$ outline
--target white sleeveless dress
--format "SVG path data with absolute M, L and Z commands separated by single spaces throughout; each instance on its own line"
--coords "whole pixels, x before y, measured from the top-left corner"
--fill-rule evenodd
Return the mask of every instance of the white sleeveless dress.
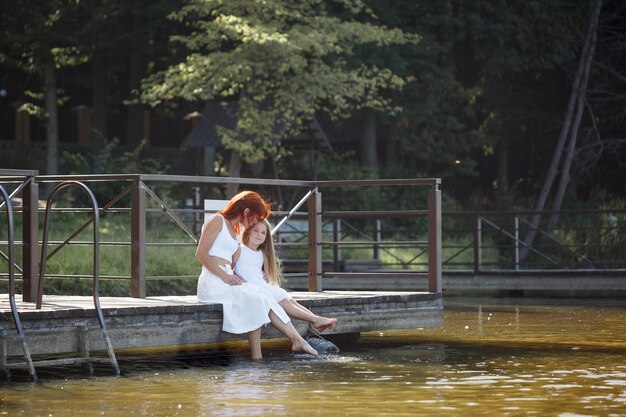
M 274 299 L 271 295 L 258 291 L 256 287 L 247 283 L 232 286 L 226 283 L 203 266 L 198 280 L 197 291 L 198 300 L 203 303 L 219 303 L 223 305 L 223 331 L 238 334 L 247 333 L 261 327 L 270 322 L 269 312 L 273 311 L 285 324 L 291 320 L 284 310 Z M 236 240 L 232 238 L 225 223 L 224 217 L 218 214 L 223 220 L 222 228 L 218 234 L 213 245 L 218 247 L 215 256 L 219 256 L 231 262 L 238 245 Z M 228 264 L 225 272 L 232 274 L 232 270 Z M 213 247 L 209 251 L 210 255 L 214 253 Z M 224 256 L 230 252 L 229 260 Z
M 269 294 L 273 297 L 275 301 L 279 302 L 285 299 L 291 299 L 291 296 L 284 289 L 277 285 L 267 282 L 264 277 L 263 270 L 263 255 L 261 251 L 255 251 L 240 243 L 240 255 L 235 265 L 235 273 L 242 278 L 248 283 L 255 286 L 260 290 Z

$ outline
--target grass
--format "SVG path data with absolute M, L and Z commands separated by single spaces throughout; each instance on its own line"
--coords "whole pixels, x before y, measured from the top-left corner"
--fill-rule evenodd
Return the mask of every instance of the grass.
M 147 242 L 189 242 L 193 246 L 147 246 L 146 251 L 146 275 L 151 276 L 191 276 L 195 278 L 181 279 L 172 278 L 147 281 L 146 289 L 147 295 L 176 295 L 195 294 L 197 278 L 201 267 L 195 258 L 195 243 L 168 218 L 155 216 L 151 212 L 147 217 L 147 227 L 146 238 Z M 52 294 L 90 295 L 92 291 L 93 257 L 93 227 L 91 224 L 73 240 L 89 243 L 88 245 L 68 244 L 46 261 L 46 273 L 44 293 Z M 100 219 L 100 296 L 130 296 L 131 250 L 130 246 L 107 246 L 106 242 L 130 242 L 130 222 L 127 214 L 110 214 Z M 85 214 L 53 213 L 50 224 L 49 241 L 63 241 L 82 225 L 89 217 Z M 21 218 L 15 216 L 15 240 L 21 240 L 22 232 Z M 6 274 L 8 270 L 8 262 L 0 256 L 0 273 Z M 22 262 L 22 251 L 17 247 L 15 253 L 16 263 L 21 266 Z M 0 212 L 0 225 L 6 225 L 6 214 Z M 6 226 L 0 233 L 0 240 L 7 240 Z M 49 243 L 47 253 L 51 253 L 57 244 Z M 126 279 L 105 279 L 108 277 L 129 277 Z M 87 278 L 70 278 L 76 275 L 87 276 Z M 40 229 L 39 239 L 43 239 L 43 231 Z M 40 228 L 43 228 L 43 215 L 40 221 Z M 0 248 L 6 254 L 6 245 Z M 20 285 L 16 285 L 16 291 L 21 291 Z M 50 275 L 62 275 L 63 277 L 50 277 Z M 7 286 L 0 284 L 0 288 Z
M 146 221 L 146 242 L 187 242 L 190 246 L 147 246 L 146 251 L 146 276 L 192 277 L 183 279 L 171 278 L 147 281 L 147 295 L 174 295 L 195 294 L 197 278 L 201 268 L 195 257 L 195 242 L 170 219 L 162 213 L 149 212 Z M 130 221 L 128 213 L 113 213 L 100 218 L 100 271 L 101 277 L 100 296 L 130 296 L 130 279 L 104 279 L 108 276 L 129 278 L 131 270 L 131 246 L 107 246 L 105 242 L 130 242 Z M 563 228 L 553 233 L 565 244 L 583 245 L 581 252 L 597 261 L 610 256 L 614 260 L 624 259 L 624 213 L 619 213 L 614 230 L 607 228 L 605 217 L 586 217 L 575 219 L 571 218 L 560 223 Z M 45 294 L 59 294 L 90 295 L 92 290 L 93 252 L 91 244 L 84 246 L 73 244 L 65 247 L 52 257 L 46 264 Z M 443 269 L 472 269 L 474 260 L 472 235 L 468 233 L 456 235 L 448 231 L 444 236 L 442 255 Z M 429 255 L 419 247 L 380 247 L 381 267 L 385 269 L 426 269 Z M 510 240 L 485 227 L 482 240 L 482 262 L 485 269 L 510 267 L 513 251 Z M 50 232 L 50 241 L 62 241 L 83 224 L 89 216 L 86 212 L 81 214 L 54 212 Z M 347 246 L 341 248 L 341 259 L 364 260 L 374 259 L 372 247 L 360 248 Z M 419 236 L 410 236 L 398 227 L 383 232 L 386 240 L 426 240 L 419 228 L 411 227 Z M 308 259 L 307 243 L 301 248 L 282 248 L 279 255 L 284 259 Z M 88 226 L 75 240 L 91 243 L 93 234 L 93 226 Z M 7 241 L 6 222 L 6 213 L 0 212 L 0 240 Z M 373 233 L 358 233 L 345 237 L 345 241 L 362 241 Z M 19 241 L 22 235 L 21 216 L 15 216 L 15 238 Z M 332 248 L 324 247 L 322 257 L 326 260 L 334 259 Z M 0 273 L 7 274 L 8 262 L 0 256 Z M 87 279 L 49 277 L 48 273 L 66 276 L 84 275 Z M 563 253 L 563 248 L 555 248 L 553 256 L 572 257 L 571 253 Z M 22 251 L 18 247 L 15 253 L 17 265 L 22 264 Z M 332 235 L 324 232 L 323 242 L 332 241 Z M 610 244 L 609 249 L 602 249 L 598 244 Z M 49 254 L 57 244 L 48 244 Z M 0 251 L 6 252 L 6 245 L 0 245 Z M 0 290 L 7 286 L 0 282 Z M 40 228 L 44 223 L 41 215 Z

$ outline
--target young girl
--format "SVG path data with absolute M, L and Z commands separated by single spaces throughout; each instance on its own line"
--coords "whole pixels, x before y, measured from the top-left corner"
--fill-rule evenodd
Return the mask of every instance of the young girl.
M 286 291 L 279 286 L 279 262 L 276 256 L 273 241 L 271 235 L 269 222 L 263 219 L 251 227 L 244 230 L 242 237 L 242 244 L 233 258 L 234 272 L 248 283 L 257 287 L 263 292 L 271 295 L 290 316 L 310 323 L 319 331 L 331 328 L 336 324 L 336 319 L 316 315 L 291 297 Z
M 303 352 L 313 355 L 318 354 L 299 334 L 281 306 L 268 294 L 258 292 L 254 287 L 248 285 L 232 271 L 233 256 L 238 250 L 237 234 L 242 227 L 248 228 L 259 220 L 268 216 L 270 212 L 269 206 L 257 193 L 250 191 L 243 191 L 231 199 L 226 208 L 207 220 L 203 227 L 196 251 L 196 257 L 202 265 L 202 271 L 198 279 L 197 296 L 199 301 L 205 303 L 221 303 L 223 307 L 223 331 L 239 334 L 247 333 L 253 359 L 261 359 L 261 327 L 270 322 L 282 333 L 292 341 L 292 351 Z

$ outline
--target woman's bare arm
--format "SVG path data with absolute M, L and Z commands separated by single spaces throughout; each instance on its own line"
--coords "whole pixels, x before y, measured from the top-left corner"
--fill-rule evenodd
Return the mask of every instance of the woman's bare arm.
M 199 240 L 195 255 L 202 265 L 210 272 L 217 276 L 225 282 L 229 284 L 237 284 L 241 283 L 241 278 L 228 274 L 219 266 L 224 264 L 224 262 L 215 257 L 209 255 L 209 249 L 211 248 L 223 226 L 223 222 L 220 215 L 215 215 L 203 225 L 202 233 Z

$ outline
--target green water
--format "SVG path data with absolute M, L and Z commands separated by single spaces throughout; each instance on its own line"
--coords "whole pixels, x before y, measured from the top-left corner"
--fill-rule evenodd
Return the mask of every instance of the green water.
M 119 357 L 123 375 L 117 379 L 106 366 L 97 367 L 95 377 L 85 378 L 79 369 L 69 368 L 40 371 L 40 383 L 29 384 L 25 375 L 15 374 L 13 382 L 0 385 L 0 415 L 17 416 L 393 416 L 626 416 L 626 301 L 596 301 L 521 299 L 467 299 L 451 298 L 446 300 L 444 326 L 437 328 L 363 334 L 360 342 L 342 346 L 342 354 L 312 358 L 290 355 L 284 342 L 269 342 L 264 345 L 265 361 L 256 363 L 248 360 L 245 345 L 236 343 L 206 346 L 184 351 L 121 352 Z

